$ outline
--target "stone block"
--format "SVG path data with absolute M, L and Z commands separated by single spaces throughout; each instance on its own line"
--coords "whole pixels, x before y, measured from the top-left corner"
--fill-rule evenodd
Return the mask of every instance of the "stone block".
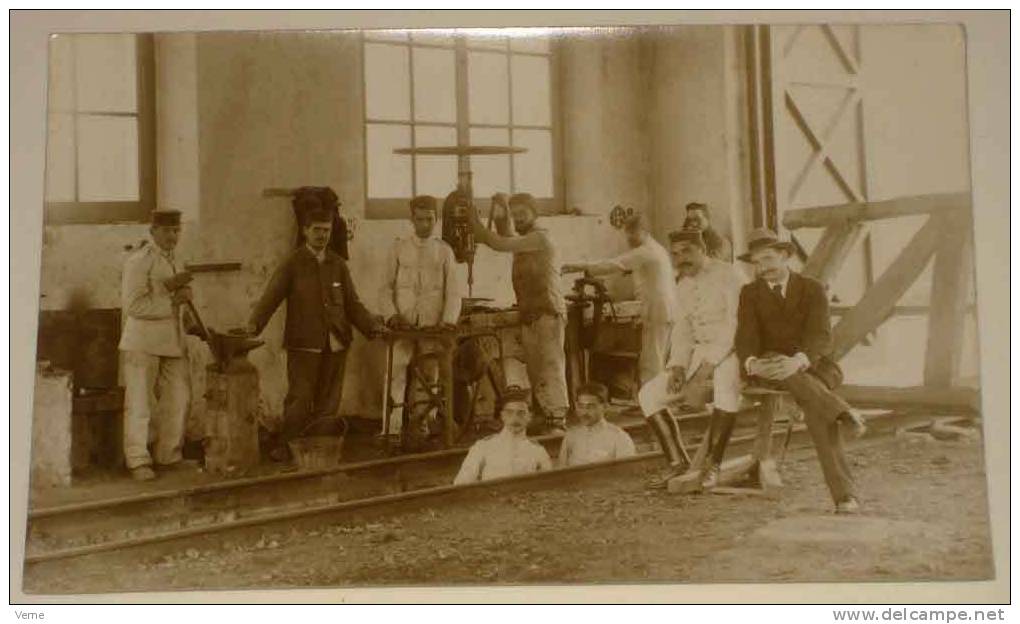
M 30 459 L 32 487 L 70 486 L 72 470 L 72 409 L 73 403 L 72 374 L 68 371 L 53 369 L 46 365 L 40 365 L 37 371 L 33 410 L 31 459 Z

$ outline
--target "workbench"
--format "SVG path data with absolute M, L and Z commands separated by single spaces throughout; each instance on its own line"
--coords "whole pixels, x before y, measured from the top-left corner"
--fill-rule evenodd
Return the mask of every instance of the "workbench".
M 434 356 L 438 359 L 440 393 L 429 388 L 430 400 L 443 412 L 443 445 L 448 448 L 456 443 L 454 435 L 455 427 L 454 408 L 455 358 L 459 347 L 464 341 L 484 337 L 494 338 L 498 345 L 498 360 L 501 364 L 507 351 L 504 347 L 505 332 L 520 329 L 520 318 L 518 312 L 512 309 L 473 313 L 463 317 L 455 327 L 447 330 L 436 328 L 390 329 L 383 337 L 386 343 L 386 361 L 385 365 L 382 404 L 382 435 L 388 435 L 391 409 L 398 406 L 404 407 L 405 417 L 407 412 L 406 399 L 414 382 L 412 375 L 408 373 L 404 403 L 394 403 L 390 395 L 393 373 L 393 358 L 394 344 L 399 340 L 427 341 L 440 345 Z M 464 422 L 470 421 L 474 413 L 468 413 Z M 473 399 L 468 410 L 474 410 Z M 402 435 L 407 432 L 402 426 Z M 497 393 L 502 389 L 496 388 Z

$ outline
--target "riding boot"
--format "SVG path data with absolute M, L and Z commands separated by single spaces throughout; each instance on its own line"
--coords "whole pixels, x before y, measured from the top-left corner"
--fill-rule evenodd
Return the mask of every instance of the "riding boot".
M 710 439 L 710 446 L 707 460 L 701 474 L 701 487 L 706 490 L 714 488 L 718 484 L 719 468 L 734 426 L 736 418 L 736 413 L 715 410 L 712 417 L 712 423 L 710 430 L 714 435 Z
M 655 488 L 664 488 L 670 479 L 683 474 L 690 464 L 690 458 L 680 436 L 679 429 L 673 417 L 667 410 L 663 409 L 648 416 L 647 420 L 662 449 L 668 464 L 667 470 L 661 475 L 650 482 L 649 486 Z

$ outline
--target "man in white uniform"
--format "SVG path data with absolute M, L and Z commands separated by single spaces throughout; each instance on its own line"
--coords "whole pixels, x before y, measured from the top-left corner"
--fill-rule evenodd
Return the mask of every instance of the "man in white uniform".
M 695 412 L 705 407 L 711 388 L 714 419 L 709 433 L 718 432 L 717 439 L 712 443 L 702 480 L 702 486 L 709 489 L 717 483 L 718 469 L 740 405 L 741 382 L 739 365 L 734 350 L 740 292 L 748 278 L 734 265 L 709 257 L 700 232 L 694 229 L 686 229 L 670 234 L 672 258 L 679 275 L 675 291 L 676 314 L 671 337 L 670 356 L 666 371 L 642 387 L 638 397 L 642 410 L 659 439 L 671 467 L 661 484 L 687 468 L 678 431 L 669 410 L 671 406 Z
M 558 462 L 562 466 L 569 466 L 623 458 L 635 455 L 636 451 L 633 441 L 623 429 L 605 419 L 605 410 L 608 403 L 608 390 L 602 383 L 590 382 L 579 387 L 576 393 L 575 407 L 580 424 L 569 429 L 565 435 L 560 450 Z
M 504 427 L 500 432 L 476 442 L 469 451 L 453 483 L 457 485 L 509 476 L 524 474 L 552 469 L 552 463 L 548 454 L 542 446 L 528 439 L 526 431 L 530 418 L 530 398 L 528 392 L 516 386 L 509 386 L 504 394 L 503 405 L 500 412 Z
M 188 368 L 182 322 L 182 308 L 191 297 L 190 274 L 180 270 L 183 266 L 174 253 L 180 234 L 180 211 L 158 210 L 152 213 L 151 241 L 127 257 L 123 268 L 121 294 L 124 323 L 119 349 L 123 352 L 125 393 L 123 445 L 126 465 L 135 480 L 150 480 L 156 477 L 151 464 L 168 467 L 180 462 L 189 397 Z M 150 440 L 154 443 L 152 457 L 148 448 Z
M 462 303 L 462 297 L 455 271 L 455 257 L 449 245 L 433 234 L 437 218 L 437 200 L 430 196 L 418 196 L 411 200 L 410 209 L 414 234 L 396 239 L 389 253 L 381 295 L 380 308 L 389 328 L 398 329 L 452 327 L 457 323 Z M 396 404 L 404 403 L 408 366 L 416 350 L 418 355 L 433 353 L 439 347 L 434 341 L 405 339 L 394 342 L 392 379 L 389 391 Z M 438 361 L 434 358 L 427 358 L 422 361 L 422 371 L 428 383 L 437 384 L 439 380 Z M 400 434 L 402 429 L 402 413 L 400 407 L 394 407 L 389 419 L 389 430 L 383 433 L 394 435 Z M 411 408 L 404 412 L 426 432 L 430 414 L 415 413 Z M 423 388 L 413 388 L 409 395 L 412 403 L 425 394 Z
M 642 303 L 642 344 L 639 365 L 641 384 L 646 383 L 663 371 L 665 363 L 670 331 L 673 320 L 672 291 L 674 284 L 674 273 L 668 252 L 650 235 L 646 221 L 641 215 L 634 215 L 625 222 L 624 230 L 630 249 L 617 257 L 602 261 L 565 264 L 562 268 L 563 273 L 583 271 L 594 276 L 605 275 L 616 272 L 630 272 L 633 276 L 637 297 Z

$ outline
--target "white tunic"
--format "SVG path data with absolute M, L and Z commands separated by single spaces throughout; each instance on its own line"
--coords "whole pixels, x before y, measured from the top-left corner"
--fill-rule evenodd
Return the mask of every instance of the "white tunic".
M 119 349 L 123 351 L 138 352 L 167 357 L 180 357 L 184 355 L 179 307 L 172 302 L 171 294 L 164 284 L 165 280 L 172 277 L 178 269 L 172 254 L 167 254 L 150 241 L 146 246 L 129 255 L 123 268 L 122 279 L 121 301 L 124 324 Z
M 673 319 L 672 291 L 674 284 L 674 272 L 669 254 L 662 245 L 649 235 L 642 244 L 627 251 L 607 262 L 621 270 L 632 272 L 637 298 L 642 302 L 643 320 L 652 323 L 670 323 Z
M 453 324 L 457 322 L 461 310 L 462 296 L 454 269 L 455 257 L 449 245 L 436 237 L 422 239 L 415 235 L 395 240 L 388 257 L 380 301 L 382 313 L 386 319 L 398 312 L 406 322 L 416 327 L 434 326 L 442 322 Z
M 603 419 L 593 426 L 581 425 L 570 428 L 564 436 L 558 460 L 560 466 L 570 466 L 612 460 L 635 455 L 636 451 L 634 443 L 628 434 L 618 426 Z
M 552 468 L 551 459 L 543 447 L 525 437 L 516 437 L 505 429 L 498 433 L 478 441 L 471 448 L 454 480 L 455 485 L 547 470 Z

